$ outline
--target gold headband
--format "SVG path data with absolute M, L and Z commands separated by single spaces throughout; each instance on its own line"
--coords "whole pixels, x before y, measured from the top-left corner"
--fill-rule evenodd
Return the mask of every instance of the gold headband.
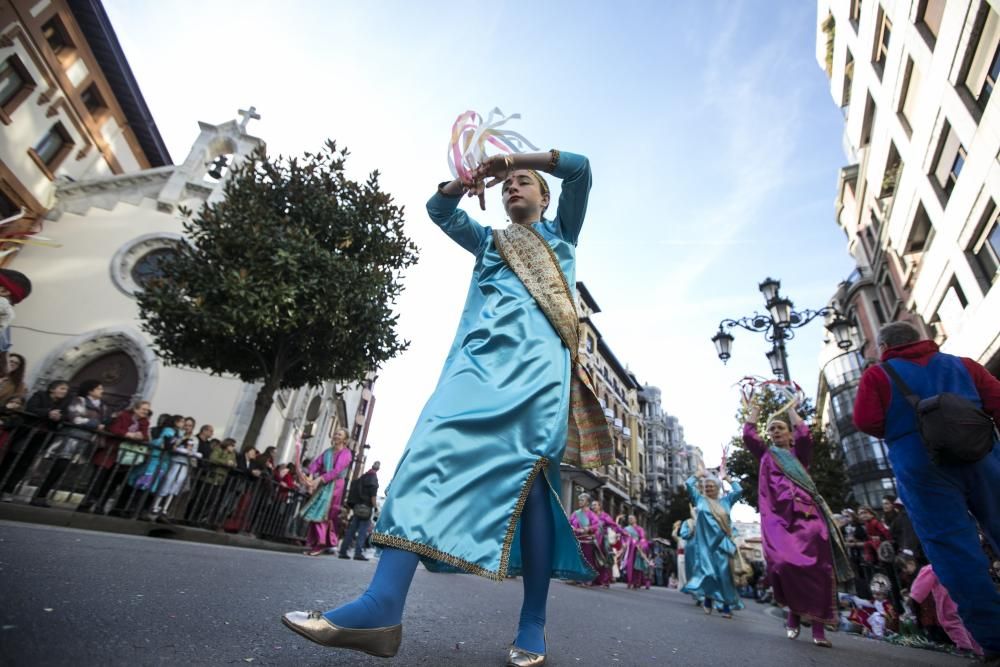
M 546 180 L 542 177 L 540 173 L 533 169 L 527 169 L 535 178 L 538 181 L 542 194 L 548 196 L 550 195 L 550 190 Z

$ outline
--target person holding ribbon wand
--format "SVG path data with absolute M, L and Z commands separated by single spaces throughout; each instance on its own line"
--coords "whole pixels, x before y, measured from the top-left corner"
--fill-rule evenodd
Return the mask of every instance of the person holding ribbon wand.
M 768 421 L 767 430 L 770 446 L 766 445 L 757 432 L 760 409 L 751 392 L 744 395 L 744 405 L 747 415 L 743 430 L 743 444 L 759 462 L 759 510 L 767 571 L 776 602 L 789 608 L 786 625 L 786 637 L 795 640 L 800 633 L 800 621 L 804 618 L 812 623 L 812 637 L 815 645 L 829 648 L 833 644 L 826 638 L 824 624 L 838 624 L 836 607 L 837 583 L 850 581 L 854 576 L 840 532 L 826 503 L 807 472 L 812 459 L 813 443 L 808 426 L 796 411 L 798 397 L 793 398 Z M 788 413 L 787 419 L 781 415 L 782 411 Z
M 560 461 L 565 460 L 588 467 L 604 465 L 613 455 L 606 419 L 578 359 L 578 320 L 570 285 L 575 285 L 575 253 L 592 179 L 588 160 L 579 154 L 555 151 L 488 157 L 463 177 L 441 184 L 426 206 L 432 221 L 474 258 L 474 269 L 459 327 L 437 386 L 420 416 L 399 463 L 371 539 L 383 551 L 369 588 L 357 600 L 326 612 L 291 612 L 282 617 L 286 626 L 317 643 L 388 657 L 395 655 L 401 641 L 403 608 L 414 571 L 420 560 L 431 571 L 473 573 L 499 582 L 516 573 L 522 575 L 524 595 L 516 636 L 507 653 L 507 665 L 536 666 L 546 663 L 545 620 L 550 577 L 588 582 L 594 578 L 558 498 Z M 512 224 L 504 230 L 482 226 L 457 207 L 464 193 L 476 194 L 502 183 L 502 202 Z M 549 188 L 541 170 L 563 180 L 556 216 L 543 217 L 550 204 Z M 442 641 L 442 655 L 452 649 Z

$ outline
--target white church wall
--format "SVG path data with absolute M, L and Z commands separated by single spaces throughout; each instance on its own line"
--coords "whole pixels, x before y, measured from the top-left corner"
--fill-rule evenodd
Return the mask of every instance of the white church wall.
M 123 326 L 133 328 L 150 347 L 149 337 L 142 333 L 135 300 L 120 289 L 111 278 L 111 265 L 116 251 L 142 236 L 179 235 L 182 230 L 179 217 L 157 211 L 155 201 L 144 199 L 137 205 L 121 202 L 111 210 L 92 207 L 80 214 L 65 212 L 58 219 L 46 221 L 46 234 L 63 246 L 57 249 L 29 247 L 18 257 L 17 268 L 33 278 L 33 296 L 18 307 L 16 325 L 29 326 L 32 330 L 15 328 L 13 349 L 28 359 L 29 377 L 33 382 L 44 370 L 40 366 L 45 358 L 75 336 Z M 215 426 L 217 437 L 228 437 L 227 429 L 242 393 L 243 382 L 235 378 L 215 376 L 195 369 L 169 367 L 157 360 L 157 379 L 151 393 L 143 397 L 151 400 L 155 414 L 167 412 L 194 416 L 200 424 L 209 423 Z M 261 449 L 277 441 L 283 421 L 277 408 L 273 408 L 262 429 L 257 447 Z M 128 196 L 118 192 L 113 198 Z

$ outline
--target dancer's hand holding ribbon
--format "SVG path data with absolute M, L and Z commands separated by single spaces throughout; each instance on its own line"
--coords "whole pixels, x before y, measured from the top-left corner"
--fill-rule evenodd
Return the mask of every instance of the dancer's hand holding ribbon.
M 478 196 L 481 209 L 485 211 L 485 189 L 493 187 L 503 182 L 514 169 L 514 156 L 510 154 L 504 154 L 487 158 L 471 172 L 472 183 L 465 184 L 468 197 Z M 486 181 L 487 177 L 493 180 Z

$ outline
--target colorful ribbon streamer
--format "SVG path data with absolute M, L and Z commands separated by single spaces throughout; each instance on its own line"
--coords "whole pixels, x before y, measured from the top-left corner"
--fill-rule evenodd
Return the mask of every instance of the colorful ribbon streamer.
M 773 379 L 766 379 L 759 376 L 746 376 L 733 385 L 739 388 L 745 404 L 749 405 L 754 394 L 761 387 L 768 386 L 789 400 L 771 415 L 772 418 L 791 408 L 796 402 L 801 403 L 806 397 L 801 387 L 793 381 L 789 381 Z
M 521 153 L 528 149 L 538 151 L 537 147 L 520 134 L 508 129 L 501 129 L 508 121 L 522 118 L 518 113 L 507 116 L 498 108 L 494 108 L 485 119 L 475 111 L 469 110 L 459 115 L 453 125 L 448 152 L 448 161 L 452 175 L 467 185 L 471 185 L 473 181 L 471 172 L 487 158 L 487 145 L 492 146 L 502 153 Z

